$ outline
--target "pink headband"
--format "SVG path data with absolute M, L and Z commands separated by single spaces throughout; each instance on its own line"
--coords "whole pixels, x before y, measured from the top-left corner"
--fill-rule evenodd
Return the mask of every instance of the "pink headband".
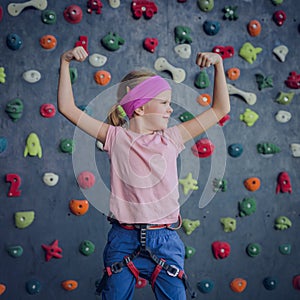
M 159 76 L 153 76 L 143 81 L 132 89 L 121 99 L 120 104 L 123 108 L 129 118 L 131 118 L 135 110 L 136 109 L 142 106 L 154 98 L 162 92 L 167 90 L 171 90 L 170 86 L 166 80 Z

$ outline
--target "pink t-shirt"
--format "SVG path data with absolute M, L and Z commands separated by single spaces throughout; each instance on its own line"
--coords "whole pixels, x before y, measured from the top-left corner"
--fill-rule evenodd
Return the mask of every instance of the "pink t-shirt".
M 141 223 L 164 224 L 173 223 L 177 221 L 179 213 L 179 205 L 178 201 L 179 197 L 177 167 L 177 158 L 179 154 L 184 148 L 182 138 L 176 126 L 150 134 L 140 134 L 121 127 L 110 126 L 107 133 L 104 149 L 109 154 L 111 165 L 111 185 L 110 210 L 113 217 L 122 223 Z

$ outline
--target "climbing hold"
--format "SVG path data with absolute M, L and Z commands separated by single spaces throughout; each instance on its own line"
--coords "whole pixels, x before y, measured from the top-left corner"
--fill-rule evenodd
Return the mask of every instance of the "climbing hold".
M 51 172 L 47 173 L 44 173 L 43 177 L 43 181 L 46 185 L 50 186 L 54 186 L 58 183 L 59 177 L 57 174 L 53 173 L 49 173 Z
M 293 157 L 300 157 L 300 144 L 295 143 L 291 143 L 293 144 L 290 144 L 290 146 L 292 153 Z M 1 143 L 1 138 L 0 141 Z M 0 147 L 1 149 L 1 145 Z
M 88 189 L 94 186 L 95 182 L 95 178 L 94 174 L 88 171 L 82 171 L 77 177 L 77 181 L 79 186 L 84 189 Z
M 192 42 L 192 40 L 190 36 L 191 32 L 191 28 L 187 26 L 176 26 L 175 29 L 175 42 L 178 44 L 191 44 Z
M 228 114 L 226 115 L 222 118 L 221 118 L 218 123 L 222 128 L 230 119 L 230 115 Z
M 282 10 L 277 10 L 279 11 L 275 11 L 273 15 L 273 19 L 275 23 L 279 26 L 282 26 L 286 20 L 286 13 Z
M 125 42 L 125 40 L 120 36 L 116 33 L 109 32 L 106 36 L 104 36 L 101 40 L 102 45 L 108 50 L 113 51 L 115 51 L 119 49 L 121 45 L 123 45 Z
M 191 54 L 191 45 L 187 44 L 180 44 L 176 46 L 175 45 L 174 51 L 182 58 L 186 59 L 190 58 Z
M 0 154 L 4 152 L 7 148 L 8 142 L 6 138 L 5 137 L 1 137 L 0 135 Z
M 100 85 L 105 86 L 111 81 L 111 75 L 108 71 L 102 70 L 97 71 L 94 75 L 94 79 L 96 83 Z
M 0 67 L 0 83 L 3 83 L 4 84 L 6 80 L 6 76 L 5 69 L 4 67 Z
M 248 244 L 248 245 L 246 249 L 247 254 L 251 257 L 255 257 L 258 256 L 261 252 L 261 246 L 257 243 L 252 243 Z
M 248 108 L 246 108 L 245 112 L 242 114 L 240 114 L 240 120 L 245 122 L 247 126 L 251 127 L 252 126 L 254 125 L 257 120 L 258 120 L 259 116 L 257 113 L 252 110 Z
M 172 65 L 163 57 L 160 57 L 155 61 L 154 66 L 155 70 L 160 71 L 169 71 L 172 75 L 173 80 L 177 83 L 180 83 L 185 80 L 186 74 L 185 70 L 180 68 L 177 68 Z
M 274 5 L 278 5 L 282 4 L 284 0 L 272 0 L 272 2 Z
M 95 246 L 92 242 L 88 240 L 85 240 L 80 243 L 79 250 L 83 255 L 88 256 L 95 252 Z
M 293 285 L 294 289 L 300 290 L 300 275 L 296 275 L 295 277 L 294 275 L 293 281 Z
M 276 56 L 281 62 L 284 62 L 288 53 L 289 49 L 284 45 L 280 45 L 276 47 L 273 50 L 273 52 Z
M 73 67 L 71 67 L 70 66 L 69 71 L 70 76 L 71 84 L 73 84 L 77 81 L 78 77 L 78 73 L 77 68 Z
M 257 149 L 258 153 L 263 154 L 261 155 L 267 156 L 275 154 L 280 152 L 282 150 L 279 147 L 272 143 L 261 143 L 257 144 Z
M 210 36 L 214 36 L 215 35 L 219 32 L 220 28 L 220 23 L 217 21 L 212 21 L 206 20 L 203 24 L 203 28 L 205 33 Z
M 193 154 L 197 157 L 201 158 L 205 158 L 211 156 L 215 148 L 214 144 L 208 139 L 207 138 L 203 138 L 199 140 L 192 146 L 192 148 L 191 149 Z
M 18 98 L 10 100 L 7 104 L 5 110 L 9 116 L 12 120 L 14 122 L 18 121 L 21 117 L 23 113 L 23 108 L 24 108 L 22 100 Z
M 239 214 L 241 217 L 248 216 L 252 214 L 256 211 L 256 202 L 254 198 L 250 198 L 246 197 L 241 201 L 239 203 Z
M 8 12 L 11 16 L 18 16 L 25 8 L 29 7 L 33 7 L 39 10 L 43 10 L 47 8 L 47 0 L 32 0 L 30 1 L 29 1 L 21 3 L 10 3 L 7 8 Z
M 231 46 L 215 46 L 212 50 L 212 52 L 219 54 L 222 58 L 223 60 L 229 58 L 233 57 L 234 55 L 234 48 Z
M 214 7 L 214 0 L 197 0 L 198 8 L 199 6 L 200 10 L 204 11 L 205 12 L 210 12 Z
M 62 141 L 61 139 L 60 145 L 60 149 L 63 153 L 67 153 L 72 154 L 75 150 L 75 141 L 72 139 L 63 139 Z
M 35 295 L 40 293 L 41 289 L 41 285 L 40 281 L 36 280 L 37 279 L 33 279 L 26 282 L 26 288 L 27 292 L 31 295 Z
M 120 5 L 120 0 L 108 0 L 109 4 L 112 8 L 118 8 Z
M 300 74 L 295 73 L 297 72 L 292 71 L 292 73 L 291 71 L 288 77 L 286 81 L 285 79 L 285 84 L 289 87 L 293 89 L 299 89 L 300 87 Z
M 57 17 L 55 11 L 51 10 L 44 10 L 42 13 L 41 18 L 43 23 L 48 24 L 50 24 L 51 25 L 56 23 Z
M 39 71 L 35 70 L 27 70 L 29 71 L 25 71 L 22 76 L 25 81 L 29 83 L 34 83 L 38 82 L 41 78 L 41 75 Z
M 214 282 L 212 280 L 206 279 L 204 280 L 203 280 L 197 283 L 197 287 L 199 290 L 201 292 L 205 294 L 210 293 L 212 290 L 214 286 Z
M 5 290 L 6 290 L 6 286 L 5 285 L 0 283 L 0 295 L 4 294 Z
M 285 216 L 280 216 L 275 219 L 275 229 L 281 230 L 285 230 L 291 227 L 292 225 L 292 223 L 290 219 Z
M 138 278 L 136 282 L 135 287 L 135 288 L 139 288 L 138 289 L 142 288 L 146 286 L 148 282 L 145 278 L 139 277 Z
M 61 249 L 58 245 L 58 240 L 55 240 L 52 244 L 48 245 L 42 244 L 42 247 L 45 251 L 45 259 L 47 262 L 53 258 L 62 258 L 62 247 Z
M 96 53 L 95 53 L 89 56 L 89 62 L 92 66 L 96 67 L 100 67 L 104 65 L 107 61 L 107 57 L 103 55 Z
M 226 21 L 226 19 L 231 21 L 232 20 L 236 20 L 238 19 L 237 8 L 239 7 L 235 6 L 225 6 L 223 9 L 224 14 L 223 19 L 225 19 Z
M 10 246 L 6 248 L 7 251 L 10 256 L 15 258 L 19 257 L 23 254 L 23 250 L 22 246 L 18 245 L 16 246 Z
M 54 105 L 49 103 L 46 103 L 40 106 L 40 112 L 41 116 L 43 116 L 45 118 L 50 118 L 54 117 L 56 113 L 56 109 Z
M 14 33 L 10 34 L 8 34 L 6 39 L 6 43 L 9 49 L 14 50 L 19 50 L 22 45 L 22 40 L 20 36 Z
M 234 68 L 230 68 L 227 72 L 227 75 L 230 80 L 237 80 L 240 76 L 240 69 L 235 67 L 232 67 Z
M 232 232 L 236 230 L 236 219 L 228 217 L 224 218 L 221 218 L 220 221 L 223 226 L 224 233 L 225 232 Z
M 230 253 L 231 249 L 229 243 L 221 241 L 216 241 L 212 243 L 212 250 L 215 258 L 218 259 L 224 259 L 228 257 Z
M 198 227 L 200 226 L 200 221 L 198 220 L 193 220 L 195 221 L 188 219 L 186 219 L 186 218 L 182 220 L 182 227 L 184 231 L 187 235 L 191 235 L 194 230 Z
M 273 80 L 271 76 L 267 76 L 265 77 L 264 75 L 260 74 L 255 74 L 256 82 L 258 85 L 258 89 L 261 90 L 268 87 L 273 87 Z
M 243 148 L 242 144 L 236 143 L 229 145 L 228 148 L 228 154 L 232 157 L 236 157 L 234 158 L 241 156 L 243 152 Z
M 66 280 L 62 282 L 61 285 L 64 290 L 69 291 L 75 290 L 78 286 L 78 282 L 74 280 Z
M 19 197 L 21 194 L 21 190 L 19 188 L 21 184 L 21 177 L 17 174 L 6 174 L 6 182 L 10 182 L 11 184 L 9 191 L 7 195 L 9 196 L 7 197 Z
M 185 122 L 194 118 L 194 115 L 187 111 L 187 112 L 182 113 L 179 117 L 179 119 L 181 122 Z
M 198 190 L 197 180 L 193 179 L 192 174 L 193 173 L 189 173 L 186 178 L 182 179 L 179 179 L 179 183 L 183 186 L 183 191 L 186 196 L 188 194 L 190 190 Z
M 0 23 L 2 21 L 3 15 L 3 9 L 1 5 L 0 7 Z M 0 295 L 1 295 L 1 294 L 0 293 Z
M 292 247 L 291 244 L 283 244 L 279 246 L 279 252 L 284 255 L 287 255 L 291 254 Z
M 188 259 L 190 258 L 195 254 L 196 250 L 196 249 L 190 246 L 185 246 L 185 258 Z
M 236 95 L 240 96 L 245 100 L 247 104 L 252 105 L 254 105 L 256 102 L 257 98 L 255 94 L 253 93 L 243 91 L 230 84 L 227 84 L 228 91 L 229 95 Z
M 15 213 L 15 226 L 20 229 L 23 229 L 27 227 L 32 224 L 33 220 L 34 222 L 35 215 L 34 211 L 21 211 Z
M 72 24 L 76 24 L 80 22 L 82 19 L 82 9 L 77 5 L 71 5 L 67 7 L 66 7 L 63 13 L 64 17 L 66 21 Z
M 24 152 L 24 156 L 25 158 L 28 154 L 31 156 L 38 156 L 40 159 L 42 156 L 42 149 L 40 143 L 40 141 L 36 133 L 30 133 L 28 137 L 27 138 L 26 144 Z
M 278 104 L 286 105 L 290 104 L 295 94 L 294 92 L 288 92 L 290 93 L 284 92 L 280 92 L 276 99 L 276 102 L 280 103 Z
M 74 199 L 69 202 L 69 207 L 72 213 L 78 216 L 86 214 L 89 208 L 89 202 L 86 200 L 74 200 Z
M 205 93 L 206 94 L 202 94 L 197 97 L 197 101 L 200 105 L 205 106 L 209 106 L 211 102 L 211 97 L 210 95 Z
M 152 38 L 149 37 L 145 38 L 145 39 L 143 43 L 144 48 L 148 51 L 152 53 L 154 53 L 155 50 L 158 45 L 158 39 L 156 38 Z
M 242 293 L 245 289 L 247 285 L 247 281 L 245 279 L 241 278 L 235 278 L 235 279 L 231 281 L 230 286 L 231 290 L 237 293 Z
M 57 39 L 52 35 L 45 35 L 41 37 L 39 42 L 40 42 L 41 47 L 47 50 L 52 50 L 56 48 L 57 44 Z
M 96 142 L 96 146 L 100 151 L 104 151 L 104 145 L 101 141 L 97 140 Z
M 102 13 L 102 9 L 103 5 L 101 1 L 99 0 L 88 0 L 87 3 L 87 11 L 90 15 L 94 10 L 96 14 L 100 14 Z
M 258 190 L 260 188 L 261 182 L 259 178 L 257 177 L 251 177 L 249 178 L 244 181 L 244 185 L 246 189 L 253 192 Z
M 194 84 L 197 88 L 202 89 L 207 88 L 210 84 L 209 76 L 208 75 L 206 70 L 204 69 L 202 69 L 196 77 L 194 83 Z
M 156 5 L 153 1 L 145 0 L 135 0 L 131 2 L 131 7 L 133 14 L 134 18 L 138 19 L 142 17 L 144 14 L 144 16 L 146 19 L 150 19 L 152 18 L 154 14 L 156 14 L 158 10 Z
M 84 48 L 87 53 L 88 53 L 88 37 L 86 36 L 80 36 L 78 41 L 76 41 L 75 46 L 75 47 L 79 47 L 80 46 Z
M 282 123 L 286 123 L 291 120 L 292 114 L 290 112 L 282 110 L 280 110 L 276 113 L 275 117 L 278 122 Z
M 227 181 L 228 180 L 224 179 L 215 178 L 213 181 L 213 185 L 214 189 L 212 189 L 216 192 L 226 192 L 227 190 Z
M 252 20 L 248 23 L 247 28 L 250 35 L 251 36 L 255 37 L 258 36 L 261 32 L 261 25 L 259 21 L 257 20 Z
M 239 51 L 239 55 L 249 63 L 252 64 L 256 61 L 257 57 L 257 54 L 261 53 L 263 49 L 259 47 L 255 48 L 251 43 L 247 42 L 243 44 L 243 45 Z
M 292 187 L 290 178 L 288 173 L 286 172 L 280 172 L 277 178 L 276 194 L 280 193 L 278 192 L 285 193 L 292 193 Z

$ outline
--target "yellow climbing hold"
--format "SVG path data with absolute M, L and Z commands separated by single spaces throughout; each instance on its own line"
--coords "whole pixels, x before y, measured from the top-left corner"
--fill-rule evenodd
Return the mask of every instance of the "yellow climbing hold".
M 198 181 L 192 178 L 192 173 L 190 172 L 187 176 L 187 177 L 183 179 L 179 179 L 179 183 L 182 184 L 183 188 L 183 191 L 186 196 L 188 194 L 190 190 L 198 190 L 197 182 Z
M 31 156 L 38 156 L 40 159 L 42 156 L 42 150 L 40 142 L 38 137 L 37 134 L 33 133 L 30 133 L 28 137 L 26 142 L 26 146 L 24 152 L 24 156 L 25 158 L 28 154 Z

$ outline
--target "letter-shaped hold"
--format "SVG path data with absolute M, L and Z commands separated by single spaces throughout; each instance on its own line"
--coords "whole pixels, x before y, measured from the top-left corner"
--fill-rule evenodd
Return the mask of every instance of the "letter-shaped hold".
M 21 194 L 21 190 L 19 188 L 21 184 L 21 177 L 17 174 L 7 174 L 6 177 L 6 182 L 10 182 L 11 184 L 8 194 L 8 197 L 19 197 Z

